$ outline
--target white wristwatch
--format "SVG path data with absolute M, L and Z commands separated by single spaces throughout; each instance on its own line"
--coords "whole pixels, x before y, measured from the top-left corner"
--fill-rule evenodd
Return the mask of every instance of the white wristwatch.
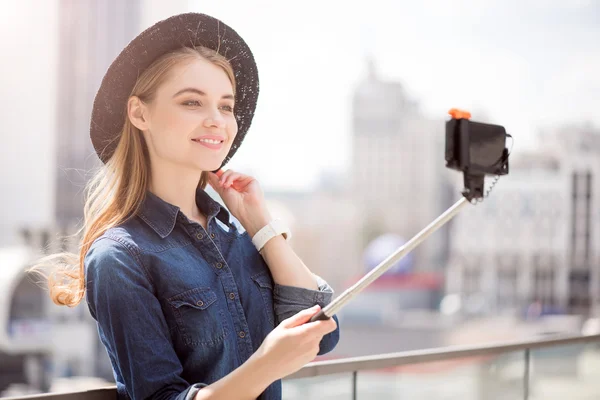
M 261 251 L 265 244 L 271 239 L 279 235 L 283 235 L 286 240 L 289 240 L 291 237 L 291 232 L 285 223 L 278 219 L 274 219 L 256 233 L 252 239 L 252 242 L 258 251 Z

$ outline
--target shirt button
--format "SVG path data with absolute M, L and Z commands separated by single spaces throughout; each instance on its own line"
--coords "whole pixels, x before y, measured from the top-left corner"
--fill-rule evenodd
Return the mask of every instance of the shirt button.
M 230 293 L 229 296 L 229 298 L 233 300 L 234 298 L 235 300 L 235 293 Z
M 221 269 L 223 266 L 223 264 L 219 262 L 216 264 L 216 268 L 219 269 Z
M 204 236 L 202 233 L 198 233 L 196 236 L 196 237 L 198 240 L 202 240 Z
M 211 233 L 210 236 L 213 240 L 215 238 L 215 234 L 213 233 Z
M 201 307 L 204 304 L 203 301 L 199 300 L 196 302 L 196 305 Z
M 239 333 L 239 337 L 242 338 L 244 338 L 246 334 L 245 333 L 244 331 L 240 331 Z

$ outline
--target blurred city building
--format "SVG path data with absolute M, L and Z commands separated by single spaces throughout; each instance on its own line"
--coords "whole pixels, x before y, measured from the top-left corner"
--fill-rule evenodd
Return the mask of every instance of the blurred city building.
M 356 203 L 361 219 L 356 221 L 363 247 L 377 236 L 386 233 L 396 233 L 408 240 L 436 218 L 458 199 L 458 192 L 452 188 L 448 172 L 444 167 L 445 126 L 443 116 L 438 119 L 427 118 L 421 113 L 417 102 L 409 97 L 401 82 L 385 81 L 378 76 L 373 60 L 369 60 L 368 75 L 361 79 L 354 94 L 352 114 L 353 127 L 351 168 L 350 173 L 352 180 L 348 196 Z M 414 269 L 420 271 L 441 271 L 447 262 L 449 241 L 448 226 L 444 226 L 414 251 Z
M 62 0 L 59 4 L 59 58 L 58 75 L 56 163 L 60 172 L 56 177 L 55 219 L 58 226 L 71 225 L 79 222 L 83 216 L 83 205 L 84 187 L 89 178 L 88 174 L 96 168 L 99 162 L 95 154 L 88 134 L 93 100 L 103 76 L 111 62 L 120 51 L 139 31 L 140 0 L 127 1 L 111 0 L 100 2 L 96 1 Z
M 54 305 L 36 282 L 37 276 L 25 276 L 24 269 L 40 256 L 63 251 L 78 253 L 77 238 L 71 237 L 82 224 L 84 187 L 98 161 L 88 136 L 92 103 L 103 76 L 110 63 L 125 45 L 150 21 L 170 14 L 173 10 L 188 5 L 185 1 L 172 2 L 170 10 L 156 0 L 134 0 L 130 1 L 58 0 L 55 6 L 59 8 L 57 21 L 59 62 L 57 69 L 56 127 L 49 130 L 56 135 L 55 165 L 56 171 L 54 209 L 51 225 L 32 223 L 13 233 L 18 239 L 18 245 L 1 250 L 3 296 L 0 300 L 0 322 L 2 334 L 0 342 L 0 363 L 2 370 L 0 382 L 0 393 L 10 384 L 28 384 L 32 389 L 47 390 L 55 378 L 77 376 L 96 376 L 112 380 L 112 373 L 106 352 L 98 339 L 95 323 L 88 313 L 85 301 L 73 309 Z
M 447 292 L 461 294 L 464 307 L 477 314 L 503 313 L 556 314 L 596 314 L 600 298 L 600 251 L 600 221 L 599 217 L 600 193 L 600 131 L 588 125 L 580 126 L 570 125 L 547 131 L 540 135 L 540 147 L 534 151 L 515 154 L 512 158 L 511 173 L 499 180 L 488 199 L 457 216 L 452 231 L 451 257 L 447 273 Z
M 448 208 L 460 195 L 457 188 L 453 189 L 450 173 L 444 169 L 444 120 L 429 119 L 422 115 L 416 102 L 409 97 L 401 83 L 378 78 L 373 60 L 368 59 L 368 73 L 358 81 L 354 94 L 352 112 L 352 152 L 351 165 L 347 175 L 334 176 L 325 175 L 315 191 L 307 193 L 268 193 L 268 198 L 285 205 L 296 218 L 293 245 L 304 261 L 317 271 L 322 270 L 340 290 L 351 280 L 366 272 L 362 256 L 369 243 L 381 235 L 394 234 L 408 240 Z M 449 225 L 442 228 L 411 253 L 410 272 L 435 272 L 442 274 L 447 261 L 450 241 Z

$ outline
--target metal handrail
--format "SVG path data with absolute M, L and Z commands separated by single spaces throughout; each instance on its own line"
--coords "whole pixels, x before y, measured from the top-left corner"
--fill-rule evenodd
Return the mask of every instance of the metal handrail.
M 454 346 L 385 354 L 381 355 L 366 356 L 324 361 L 310 363 L 295 373 L 288 376 L 284 379 L 294 379 L 319 376 L 332 374 L 347 373 L 364 370 L 375 370 L 405 365 L 447 360 L 452 359 L 494 355 L 516 351 L 581 343 L 600 342 L 600 334 L 593 335 L 582 335 L 554 336 L 550 339 L 494 343 L 466 346 Z
M 382 369 L 404 365 L 473 357 L 490 356 L 522 350 L 527 352 L 525 356 L 529 357 L 529 351 L 533 349 L 585 343 L 600 342 L 600 334 L 584 335 L 554 336 L 549 339 L 544 339 L 486 344 L 482 345 L 462 346 L 455 346 L 360 357 L 346 358 L 336 360 L 322 361 L 310 363 L 295 373 L 283 379 L 287 380 L 343 373 L 354 373 L 358 371 Z M 5 400 L 28 400 L 32 399 L 55 400 L 107 400 L 116 398 L 116 386 L 82 392 L 68 393 L 55 393 L 17 397 L 1 398 Z M 527 367 L 525 373 L 528 375 L 528 364 Z

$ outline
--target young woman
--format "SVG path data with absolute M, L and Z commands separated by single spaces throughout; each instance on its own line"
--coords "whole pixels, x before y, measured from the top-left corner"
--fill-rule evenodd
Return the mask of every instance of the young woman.
M 160 22 L 140 34 L 120 54 L 107 71 L 94 102 L 91 125 L 91 139 L 104 167 L 91 183 L 85 209 L 85 220 L 79 256 L 58 255 L 51 258 L 54 269 L 48 276 L 51 296 L 56 304 L 75 306 L 85 297 L 113 367 L 119 398 L 142 399 L 281 399 L 281 378 L 297 370 L 318 355 L 331 351 L 340 339 L 337 318 L 313 322 L 309 319 L 332 300 L 332 288 L 304 265 L 288 244 L 290 233 L 281 222 L 272 219 L 257 180 L 234 171 L 221 169 L 240 146 L 253 118 L 258 92 L 258 76 L 252 53 L 236 32 L 222 22 L 202 14 L 181 14 Z M 214 188 L 227 207 L 223 207 L 205 192 L 207 184 Z M 245 228 L 238 229 L 231 215 Z

